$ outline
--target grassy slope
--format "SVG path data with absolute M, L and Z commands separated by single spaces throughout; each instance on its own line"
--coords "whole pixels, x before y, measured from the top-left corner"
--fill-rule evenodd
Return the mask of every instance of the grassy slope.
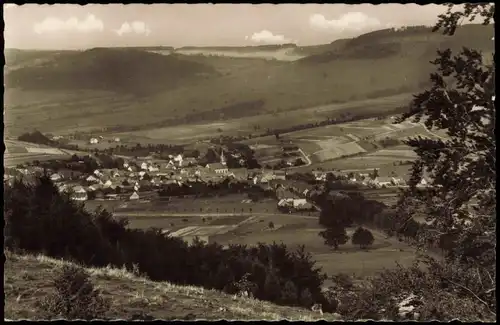
M 48 85 L 42 84 L 21 91 L 9 89 L 6 93 L 6 103 L 9 109 L 6 117 L 8 130 L 38 128 L 43 131 L 69 130 L 118 125 L 133 125 L 148 128 L 183 124 L 204 112 L 204 121 L 250 116 L 276 112 L 287 112 L 313 106 L 375 98 L 420 91 L 427 83 L 432 67 L 429 63 L 435 56 L 436 48 L 469 46 L 490 52 L 494 49 L 491 40 L 493 29 L 485 26 L 469 25 L 459 30 L 456 36 L 448 37 L 422 29 L 396 32 L 382 31 L 366 34 L 351 40 L 341 40 L 322 46 L 296 48 L 291 50 L 313 55 L 308 58 L 293 62 L 286 62 L 224 57 L 189 56 L 182 60 L 186 63 L 180 71 L 194 66 L 213 67 L 218 73 L 214 76 L 195 77 L 190 75 L 174 87 L 149 80 L 143 75 L 129 81 L 119 94 L 107 91 L 108 86 L 85 92 L 73 87 L 69 82 L 63 90 L 42 89 Z M 149 96 L 135 96 L 128 91 L 138 81 L 147 84 L 141 87 Z M 263 102 L 255 109 L 247 110 L 245 105 L 254 102 Z M 33 67 L 24 70 L 28 80 L 32 80 Z M 180 61 L 180 54 L 164 57 Z M 126 66 L 141 65 L 133 61 L 127 61 Z M 280 126 L 281 118 L 274 117 L 275 124 Z M 86 61 L 73 55 L 74 62 Z M 151 53 L 141 53 L 141 55 L 156 55 Z M 115 53 L 126 50 L 114 49 Z M 123 67 L 124 63 L 116 65 Z
M 129 319 L 132 315 L 142 312 L 157 319 L 184 319 L 189 314 L 193 314 L 196 319 L 202 319 L 215 320 L 219 319 L 236 320 L 277 320 L 282 319 L 310 321 L 320 319 L 325 319 L 331 321 L 336 319 L 336 315 L 328 314 L 321 316 L 308 310 L 274 305 L 269 303 L 247 298 L 238 298 L 219 292 L 191 286 L 178 286 L 163 282 L 153 282 L 143 278 L 137 277 L 123 270 L 106 268 L 102 269 L 88 269 L 92 277 L 92 282 L 103 291 L 104 295 L 112 299 L 112 308 L 106 316 L 113 319 Z M 53 290 L 49 285 L 55 270 L 66 262 L 42 256 L 20 256 L 6 252 L 5 273 L 4 279 L 5 305 L 4 311 L 6 319 L 37 319 L 35 302 L 48 294 Z

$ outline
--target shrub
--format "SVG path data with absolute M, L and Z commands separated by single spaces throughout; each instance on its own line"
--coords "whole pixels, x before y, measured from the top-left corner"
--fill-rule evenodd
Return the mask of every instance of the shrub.
M 271 220 L 268 224 L 268 226 L 270 229 L 274 229 L 274 224 Z
M 64 265 L 52 281 L 55 288 L 55 292 L 42 300 L 40 304 L 41 310 L 45 317 L 50 319 L 62 317 L 69 320 L 80 319 L 86 320 L 99 319 L 103 319 L 105 314 L 110 308 L 110 301 L 102 297 L 99 290 L 95 289 L 91 281 L 88 273 L 82 268 L 72 265 Z

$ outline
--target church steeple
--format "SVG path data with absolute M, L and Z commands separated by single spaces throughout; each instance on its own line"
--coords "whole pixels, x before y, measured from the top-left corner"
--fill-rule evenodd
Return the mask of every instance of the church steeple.
M 220 163 L 225 166 L 226 165 L 226 161 L 224 155 L 223 149 L 222 149 L 220 157 Z

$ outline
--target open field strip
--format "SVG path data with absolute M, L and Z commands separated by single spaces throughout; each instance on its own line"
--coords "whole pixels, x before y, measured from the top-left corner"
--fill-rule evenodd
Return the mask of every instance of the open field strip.
M 384 149 L 369 153 L 368 152 L 367 156 L 381 156 L 402 157 L 415 158 L 419 157 L 417 155 L 414 151 L 410 149 L 404 150 L 399 150 Z

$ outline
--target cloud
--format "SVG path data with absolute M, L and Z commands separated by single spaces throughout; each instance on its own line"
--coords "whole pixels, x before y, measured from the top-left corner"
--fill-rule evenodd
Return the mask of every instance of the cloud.
M 247 40 L 249 39 L 253 41 L 253 42 L 271 44 L 279 44 L 291 42 L 291 40 L 284 37 L 286 36 L 282 35 L 275 35 L 271 32 L 267 30 L 262 30 L 262 31 L 254 33 L 251 37 L 246 36 L 245 39 Z
M 358 31 L 371 28 L 378 27 L 382 25 L 380 21 L 376 18 L 370 17 L 365 14 L 361 12 L 350 12 L 343 15 L 339 18 L 330 20 L 326 19 L 324 15 L 320 14 L 315 14 L 311 15 L 309 20 L 310 26 L 316 29 L 323 30 L 333 30 L 344 31 L 348 30 L 353 31 Z
M 140 21 L 134 21 L 131 23 L 125 22 L 121 25 L 120 29 L 114 31 L 120 36 L 131 33 L 140 34 L 142 34 L 147 36 L 152 32 L 149 28 L 144 22 Z
M 35 33 L 39 34 L 59 32 L 63 31 L 68 32 L 81 32 L 85 33 L 99 31 L 104 31 L 104 26 L 103 22 L 90 13 L 85 20 L 80 21 L 77 17 L 72 17 L 65 21 L 61 19 L 53 17 L 49 17 L 45 18 L 42 22 L 35 23 L 34 28 Z

